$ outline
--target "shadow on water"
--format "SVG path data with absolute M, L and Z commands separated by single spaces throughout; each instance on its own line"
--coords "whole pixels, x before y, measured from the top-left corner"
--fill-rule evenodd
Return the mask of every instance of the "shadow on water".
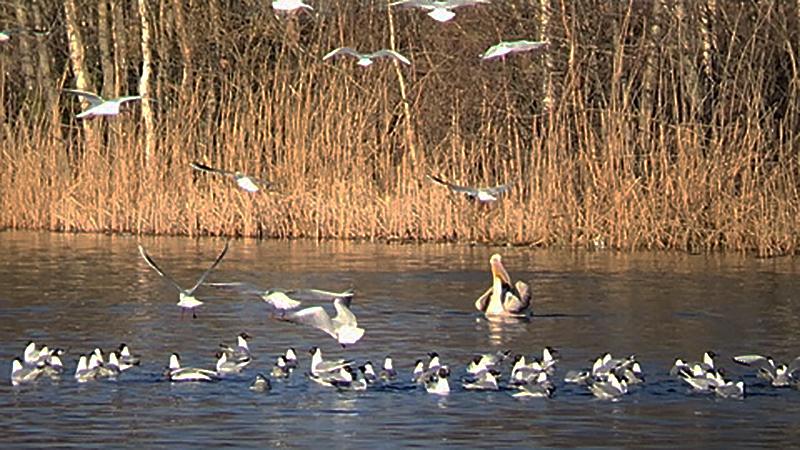
M 261 286 L 313 287 L 332 290 L 357 289 L 352 309 L 367 332 L 360 342 L 343 350 L 323 332 L 272 319 L 259 298 L 206 287 L 196 293 L 203 302 L 196 319 L 179 320 L 176 291 L 143 263 L 136 249 L 137 240 L 125 237 L 4 232 L 0 242 L 0 273 L 0 413 L 4 426 L 4 441 L 8 446 L 106 448 L 112 441 L 140 447 L 172 446 L 315 447 L 322 442 L 333 447 L 362 448 L 380 446 L 527 447 L 610 447 L 791 446 L 797 442 L 793 431 L 800 409 L 800 391 L 769 388 L 748 369 L 729 362 L 735 354 L 763 352 L 785 361 L 799 355 L 800 335 L 791 332 L 800 318 L 800 272 L 792 259 L 768 261 L 720 256 L 556 252 L 440 245 L 404 246 L 340 243 L 232 241 L 229 254 L 209 279 L 216 282 L 244 281 Z M 76 383 L 68 373 L 58 382 L 12 388 L 9 384 L 10 363 L 30 339 L 67 349 L 65 363 L 71 373 L 78 355 L 98 347 L 111 349 L 126 341 L 142 358 L 142 365 L 124 373 L 117 382 Z M 561 353 L 553 399 L 520 401 L 508 391 L 470 392 L 459 386 L 467 362 L 477 354 L 504 350 L 537 357 L 547 344 Z M 359 392 L 342 392 L 316 385 L 304 376 L 309 364 L 306 348 L 320 345 L 326 357 L 379 363 L 390 353 L 399 374 L 397 382 Z M 508 323 L 488 321 L 474 310 L 474 301 L 489 282 L 487 256 L 500 250 L 512 277 L 532 282 L 535 314 L 527 321 Z M 566 370 L 587 368 L 595 357 L 608 350 L 617 355 L 637 354 L 647 381 L 617 402 L 596 401 L 586 388 L 562 383 Z M 231 342 L 241 330 L 250 333 L 254 360 L 242 374 L 216 383 L 181 385 L 164 381 L 161 375 L 171 352 L 179 352 L 186 365 L 212 368 L 219 342 Z M 732 378 L 745 380 L 748 395 L 741 402 L 694 394 L 667 373 L 675 357 L 694 359 L 712 348 Z M 219 239 L 144 238 L 176 280 L 194 280 L 221 245 Z M 413 363 L 435 350 L 451 368 L 452 393 L 445 397 L 432 396 L 410 381 Z M 270 393 L 256 393 L 247 388 L 256 372 L 268 374 L 277 356 L 290 347 L 297 348 L 301 365 L 288 380 L 273 380 Z

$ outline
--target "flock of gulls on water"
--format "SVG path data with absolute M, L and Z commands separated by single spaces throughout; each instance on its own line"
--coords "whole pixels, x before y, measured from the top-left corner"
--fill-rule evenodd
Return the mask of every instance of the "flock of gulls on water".
M 326 333 L 344 347 L 358 342 L 366 333 L 350 308 L 354 291 L 332 292 L 314 289 L 263 289 L 248 283 L 204 283 L 207 277 L 226 255 L 229 247 L 227 243 L 209 268 L 203 272 L 191 288 L 185 289 L 158 266 L 142 246 L 137 246 L 141 256 L 152 269 L 176 288 L 182 317 L 187 310 L 196 318 L 196 309 L 204 303 L 194 295 L 201 285 L 238 290 L 245 294 L 259 296 L 269 308 L 272 318 L 309 327 Z M 395 368 L 391 356 L 386 356 L 379 370 L 368 360 L 360 364 L 351 360 L 324 360 L 320 348 L 309 349 L 311 360 L 306 376 L 314 382 L 340 390 L 365 390 L 374 387 L 420 386 L 432 394 L 445 395 L 451 392 L 451 370 L 435 352 L 429 353 L 427 364 L 421 359 L 416 361 L 411 373 L 402 376 Z M 546 346 L 540 356 L 511 355 L 510 351 L 477 355 L 467 364 L 459 384 L 465 390 L 493 391 L 506 390 L 517 398 L 550 398 L 557 387 L 553 380 L 560 353 Z M 635 355 L 617 359 L 606 352 L 585 369 L 567 371 L 563 383 L 584 386 L 598 399 L 616 400 L 644 382 L 644 373 Z M 489 259 L 493 283 L 475 302 L 475 307 L 490 320 L 526 320 L 530 315 L 531 298 L 530 287 L 523 281 L 513 282 L 496 253 Z M 214 382 L 243 371 L 254 361 L 248 345 L 249 334 L 240 333 L 235 345 L 220 344 L 215 366 L 209 369 L 183 366 L 178 352 L 171 354 L 162 375 L 171 382 Z M 714 352 L 706 352 L 700 362 L 687 362 L 677 358 L 669 374 L 686 383 L 691 391 L 726 398 L 744 398 L 745 382 L 726 379 L 724 370 L 716 366 Z M 21 357 L 13 361 L 10 381 L 13 386 L 31 384 L 43 379 L 59 380 L 65 375 L 64 350 L 28 342 Z M 98 348 L 78 357 L 74 378 L 79 383 L 108 379 L 116 380 L 141 362 L 125 343 L 108 353 Z M 767 355 L 743 355 L 733 357 L 733 361 L 756 369 L 759 378 L 773 388 L 800 387 L 800 356 L 787 364 L 780 364 Z M 455 17 L 454 9 L 471 5 L 490 4 L 489 0 L 400 0 L 388 5 L 423 9 L 434 20 L 445 23 Z M 82 119 L 118 115 L 123 104 L 144 99 L 138 95 L 106 99 L 94 93 L 72 89 L 63 89 L 88 101 L 90 106 L 75 117 Z M 296 350 L 290 348 L 277 357 L 268 376 L 258 372 L 249 388 L 256 391 L 269 391 L 273 382 L 288 379 L 299 366 Z M 430 181 L 483 203 L 495 201 L 510 188 L 509 184 L 485 188 L 460 186 L 429 174 Z M 363 53 L 348 47 L 339 47 L 322 56 L 324 61 L 342 55 L 355 57 L 359 66 L 369 66 L 379 57 L 391 58 L 408 65 L 411 61 L 395 50 L 385 49 Z M 211 167 L 199 162 L 191 162 L 192 169 L 231 177 L 241 189 L 252 193 L 271 186 L 268 181 L 240 173 Z M 543 49 L 549 42 L 520 40 L 498 43 L 484 52 L 480 58 L 487 60 L 518 52 Z M 274 11 L 286 14 L 301 11 L 313 11 L 313 7 L 299 0 L 276 0 L 271 3 Z M 0 30 L 0 43 L 10 40 L 13 34 L 41 32 L 24 30 Z M 333 304 L 334 316 L 324 308 Z
M 355 294 L 352 290 L 337 292 L 309 289 L 286 290 L 261 288 L 245 282 L 205 283 L 215 288 L 236 289 L 245 294 L 259 296 L 268 307 L 272 318 L 310 327 L 325 332 L 343 347 L 357 343 L 365 335 L 350 307 Z M 319 347 L 309 349 L 311 357 L 306 375 L 310 381 L 342 391 L 362 391 L 371 387 L 405 389 L 419 386 L 431 394 L 446 395 L 451 392 L 451 370 L 434 351 L 429 353 L 427 364 L 421 359 L 416 361 L 410 374 L 402 375 L 396 370 L 391 356 L 386 356 L 379 370 L 369 360 L 360 364 L 352 360 L 325 360 Z M 459 383 L 463 390 L 492 391 L 509 391 L 514 398 L 550 398 L 556 389 L 553 379 L 560 356 L 554 348 L 545 347 L 540 356 L 512 355 L 511 351 L 476 355 L 465 368 Z M 634 355 L 616 359 L 608 352 L 596 358 L 589 368 L 567 371 L 563 378 L 563 383 L 583 386 L 600 400 L 617 400 L 645 381 L 641 365 Z M 475 308 L 491 321 L 529 320 L 531 302 L 530 286 L 522 281 L 513 282 L 497 253 L 489 259 L 493 283 L 475 302 Z M 164 378 L 172 382 L 214 382 L 241 373 L 253 360 L 246 333 L 240 333 L 235 345 L 221 344 L 214 368 L 184 367 L 178 353 L 171 354 L 163 373 Z M 691 392 L 710 394 L 723 398 L 744 398 L 745 382 L 726 378 L 724 370 L 717 366 L 714 353 L 709 351 L 696 363 L 677 358 L 669 374 L 686 383 Z M 65 371 L 62 348 L 51 349 L 29 341 L 21 356 L 12 362 L 11 384 L 15 386 L 35 383 L 41 379 L 60 380 Z M 124 343 L 109 353 L 98 348 L 79 356 L 73 379 L 80 383 L 101 380 L 117 380 L 126 371 L 139 364 L 140 358 Z M 785 365 L 768 356 L 740 355 L 732 358 L 736 363 L 754 368 L 764 383 L 776 388 L 792 387 L 800 391 L 800 356 Z M 227 241 L 221 253 L 190 289 L 185 289 L 158 267 L 140 244 L 139 252 L 148 265 L 177 289 L 179 294 L 178 307 L 196 317 L 195 309 L 204 303 L 193 295 L 229 250 Z M 249 387 L 255 391 L 269 391 L 275 381 L 288 379 L 299 365 L 296 349 L 290 348 L 277 357 L 269 375 L 258 373 Z M 332 317 L 324 307 L 331 303 L 336 313 Z

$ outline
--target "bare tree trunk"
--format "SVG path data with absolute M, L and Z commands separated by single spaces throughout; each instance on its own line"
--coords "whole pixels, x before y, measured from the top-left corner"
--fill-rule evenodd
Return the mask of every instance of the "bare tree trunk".
M 173 4 L 176 30 L 183 60 L 183 68 L 181 84 L 181 97 L 187 94 L 193 84 L 193 55 L 191 42 L 191 38 L 187 30 L 185 16 L 183 9 L 184 0 L 173 0 Z
M 115 95 L 125 95 L 128 89 L 127 82 L 127 50 L 128 52 L 127 28 L 125 19 L 124 0 L 111 0 L 112 25 L 114 65 L 114 81 L 115 79 L 114 91 Z
M 414 128 L 411 121 L 412 117 L 408 100 L 405 80 L 402 71 L 398 62 L 394 60 L 394 65 L 396 72 L 401 99 L 403 106 L 404 120 L 406 139 L 406 147 L 410 155 L 411 160 L 412 170 L 424 170 L 424 168 L 418 167 L 418 161 L 415 143 Z M 395 29 L 392 8 L 387 8 L 389 31 L 390 49 L 396 50 Z
M 713 64 L 713 57 L 717 47 L 716 36 L 714 32 L 714 23 L 716 19 L 717 11 L 717 7 L 716 0 L 707 0 L 701 8 L 701 13 L 700 17 L 701 25 L 700 29 L 702 41 L 702 52 L 703 70 L 708 80 L 712 80 L 714 75 Z
M 59 97 L 56 90 L 52 87 L 57 85 L 52 69 L 53 61 L 49 46 L 40 41 L 37 44 L 37 69 L 36 71 L 37 83 L 42 95 L 51 114 L 51 126 L 50 130 L 54 139 L 61 140 L 61 129 L 59 125 L 60 118 Z M 37 30 L 46 28 L 43 18 L 40 1 L 36 0 L 31 3 L 31 9 L 33 16 L 33 24 Z
M 653 2 L 651 12 L 651 23 L 646 35 L 645 42 L 647 55 L 645 60 L 645 64 L 642 77 L 642 94 L 640 106 L 640 129 L 644 129 L 646 125 L 644 122 L 652 118 L 653 114 L 653 99 L 655 91 L 655 85 L 656 69 L 658 62 L 657 56 L 659 55 L 659 42 L 661 41 L 663 13 L 666 9 L 665 0 L 657 0 Z
M 80 26 L 81 22 L 78 16 L 75 0 L 64 0 L 65 23 L 69 45 L 70 60 L 75 81 L 76 88 L 80 90 L 91 91 L 93 90 L 90 84 L 86 62 L 86 55 Z M 97 140 L 96 133 L 90 125 L 90 121 L 84 120 L 82 123 L 85 134 L 85 148 L 96 148 Z
M 114 68 L 111 49 L 112 48 L 109 18 L 109 6 L 107 0 L 98 0 L 97 8 L 98 10 L 98 45 L 103 78 L 102 81 L 101 95 L 105 97 L 112 97 L 114 94 Z
M 151 36 L 149 0 L 138 0 L 139 13 L 141 21 L 141 39 L 142 61 L 142 70 L 139 85 L 139 93 L 143 98 L 141 108 L 144 121 L 145 146 L 145 166 L 150 167 L 155 148 L 155 122 L 153 108 L 150 99 L 150 84 L 152 57 L 151 43 L 150 45 Z
M 24 76 L 25 88 L 28 96 L 33 91 L 34 85 L 34 81 L 36 77 L 34 70 L 32 54 L 29 39 L 17 39 L 19 50 L 16 58 L 20 61 L 21 69 Z M 27 15 L 26 7 L 21 0 L 15 0 L 14 4 L 16 19 L 19 26 L 25 28 L 30 27 Z
M 547 48 L 543 54 L 543 59 L 544 73 L 542 79 L 542 112 L 546 114 L 551 110 L 554 96 L 551 76 L 554 70 L 554 67 L 551 49 Z M 539 0 L 540 13 L 539 18 L 540 25 L 539 30 L 539 41 L 550 41 L 549 36 L 549 31 L 551 20 L 551 0 Z

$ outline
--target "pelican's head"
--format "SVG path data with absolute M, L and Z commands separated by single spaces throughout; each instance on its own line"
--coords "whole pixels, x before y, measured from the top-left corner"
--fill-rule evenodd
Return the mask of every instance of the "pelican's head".
M 504 267 L 502 263 L 502 257 L 498 254 L 493 254 L 490 259 L 490 263 L 493 279 L 499 279 L 503 282 L 507 284 L 511 285 L 511 281 L 510 277 Z

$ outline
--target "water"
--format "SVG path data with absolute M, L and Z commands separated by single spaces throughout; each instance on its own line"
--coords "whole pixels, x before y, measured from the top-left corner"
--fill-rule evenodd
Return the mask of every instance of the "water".
M 794 259 L 760 260 L 741 256 L 595 253 L 437 245 L 388 246 L 379 244 L 233 241 L 229 253 L 209 281 L 249 281 L 268 287 L 314 287 L 334 290 L 357 289 L 353 309 L 368 332 L 362 341 L 344 351 L 323 333 L 269 319 L 260 300 L 204 287 L 197 294 L 206 302 L 198 311 L 198 319 L 180 319 L 176 291 L 145 265 L 138 254 L 136 237 L 0 232 L 0 413 L 5 444 L 17 447 L 78 446 L 103 449 L 111 445 L 205 447 L 209 446 L 371 448 L 376 446 L 461 447 L 661 446 L 666 447 L 797 445 L 800 391 L 778 390 L 759 384 L 752 371 L 729 362 L 733 354 L 760 352 L 785 360 L 799 356 L 800 271 Z M 606 350 L 620 356 L 635 353 L 645 369 L 647 384 L 617 402 L 596 401 L 585 389 L 560 383 L 553 399 L 518 401 L 505 392 L 467 392 L 456 386 L 449 397 L 439 398 L 416 388 L 343 393 L 308 382 L 299 372 L 267 394 L 252 393 L 247 387 L 257 371 L 268 373 L 275 356 L 291 345 L 300 350 L 302 368 L 309 365 L 305 349 L 318 344 L 328 357 L 369 359 L 378 364 L 389 353 L 405 377 L 416 359 L 435 349 L 454 369 L 453 379 L 460 378 L 471 355 L 503 349 L 534 355 L 546 344 L 558 348 L 562 357 L 556 379 L 562 379 L 566 370 L 589 366 L 589 360 Z M 34 387 L 10 387 L 10 362 L 31 339 L 68 349 L 67 368 L 74 371 L 76 355 L 99 346 L 109 350 L 126 341 L 145 362 L 124 374 L 119 381 L 78 384 L 68 375 L 59 383 L 41 382 Z M 532 282 L 536 317 L 528 324 L 491 325 L 476 314 L 471 303 L 489 284 L 488 256 L 500 251 L 513 278 Z M 232 342 L 241 330 L 252 334 L 251 348 L 258 359 L 240 376 L 213 384 L 170 384 L 159 377 L 172 351 L 180 352 L 184 364 L 212 368 L 218 342 Z M 745 378 L 749 395 L 739 402 L 692 394 L 666 374 L 675 356 L 696 360 L 707 349 L 715 350 L 731 378 Z M 163 270 L 190 287 L 224 245 L 220 239 L 144 238 L 140 240 Z

